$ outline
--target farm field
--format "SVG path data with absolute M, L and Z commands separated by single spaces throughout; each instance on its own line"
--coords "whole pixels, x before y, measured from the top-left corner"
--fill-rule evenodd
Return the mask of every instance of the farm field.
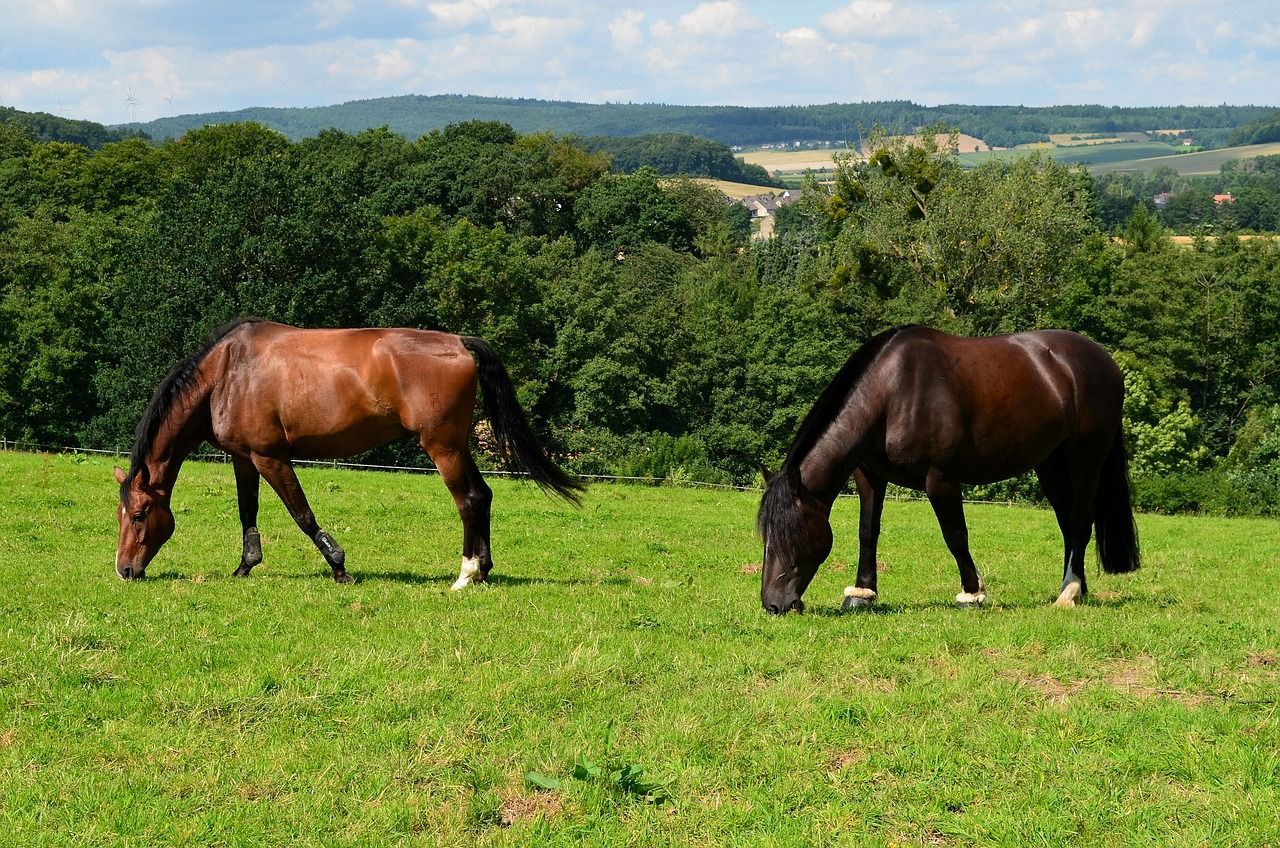
M 1211 175 L 1219 173 L 1222 165 L 1229 161 L 1260 156 L 1280 155 L 1280 143 L 1262 144 L 1218 149 L 1155 159 L 1124 160 L 1093 165 L 1089 168 L 1096 174 L 1124 171 L 1151 171 L 1158 167 L 1171 167 L 1184 176 Z
M 772 186 L 764 186 L 712 179 L 699 179 L 698 181 L 719 190 L 728 197 L 734 199 L 741 199 L 748 196 L 764 194 L 778 194 L 785 190 Z
M 1280 843 L 1280 715 L 1280 522 L 1140 515 L 1145 565 L 1136 575 L 1089 574 L 1093 601 L 1072 611 L 1050 607 L 1062 572 L 1058 532 L 1050 512 L 994 505 L 968 506 L 972 544 L 993 596 L 989 610 L 954 610 L 957 575 L 927 505 L 892 501 L 885 509 L 880 613 L 848 617 L 837 612 L 856 544 L 856 503 L 842 499 L 835 512 L 836 551 L 809 588 L 806 615 L 771 619 L 758 609 L 760 544 L 752 532 L 758 493 L 596 484 L 576 511 L 523 484 L 493 477 L 495 581 L 453 594 L 461 532 L 452 502 L 437 478 L 309 467 L 299 472 L 320 520 L 346 549 L 356 584 L 341 587 L 265 487 L 261 520 L 266 559 L 248 580 L 229 577 L 240 552 L 232 470 L 225 464 L 188 463 L 173 495 L 178 530 L 139 584 L 113 577 L 117 495 L 109 459 L 0 452 L 0 633 L 0 832 L 11 845 L 325 845 L 1256 845 Z
M 773 174 L 801 173 L 808 170 L 820 171 L 834 169 L 834 153 L 848 153 L 848 149 L 833 148 L 813 150 L 762 150 L 750 151 L 737 155 L 747 163 L 760 165 Z M 990 148 L 981 139 L 968 135 L 960 134 L 957 138 L 958 151 L 971 151 L 986 151 Z M 905 140 L 914 141 L 916 137 L 908 135 Z

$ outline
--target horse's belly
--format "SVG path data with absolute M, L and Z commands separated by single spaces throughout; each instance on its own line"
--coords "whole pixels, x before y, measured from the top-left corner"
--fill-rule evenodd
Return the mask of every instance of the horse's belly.
M 324 459 L 348 457 L 377 447 L 407 434 L 396 417 L 371 417 L 335 419 L 326 422 L 308 421 L 306 426 L 290 427 L 288 422 L 283 422 L 286 439 L 292 456 L 305 459 Z

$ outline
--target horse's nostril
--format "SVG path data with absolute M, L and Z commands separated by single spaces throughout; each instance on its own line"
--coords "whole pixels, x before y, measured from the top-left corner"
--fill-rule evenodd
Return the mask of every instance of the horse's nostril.
M 133 575 L 133 568 L 126 566 L 121 569 L 121 576 L 125 579 L 131 579 Z

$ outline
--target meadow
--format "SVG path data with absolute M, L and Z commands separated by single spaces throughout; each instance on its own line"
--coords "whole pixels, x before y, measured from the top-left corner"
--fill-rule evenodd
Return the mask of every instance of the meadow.
M 755 492 L 595 484 L 577 511 L 523 483 L 494 478 L 494 581 L 453 594 L 461 532 L 452 502 L 436 477 L 307 467 L 299 473 L 322 523 L 345 546 L 356 585 L 335 586 L 322 560 L 264 488 L 261 522 L 266 558 L 249 579 L 232 579 L 240 541 L 230 466 L 188 463 L 173 495 L 178 530 L 140 583 L 122 583 L 113 576 L 117 494 L 108 457 L 1 453 L 0 531 L 0 841 L 21 846 L 171 845 L 1260 845 L 1280 842 L 1277 692 L 1280 681 L 1280 523 L 1257 519 L 1139 516 L 1146 565 L 1135 575 L 1090 574 L 1091 602 L 1071 611 L 1050 607 L 1061 575 L 1060 539 L 1050 512 L 999 505 L 968 506 L 972 545 L 992 594 L 987 610 L 955 610 L 956 573 L 927 504 L 891 501 L 884 514 L 880 611 L 856 616 L 838 613 L 856 547 L 856 501 L 841 499 L 835 511 L 836 551 L 807 591 L 807 613 L 774 619 L 760 611 Z

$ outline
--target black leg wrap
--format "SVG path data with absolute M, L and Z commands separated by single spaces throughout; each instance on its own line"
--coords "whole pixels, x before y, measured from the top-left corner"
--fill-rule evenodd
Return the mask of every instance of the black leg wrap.
M 345 552 L 326 531 L 319 530 L 314 538 L 315 544 L 331 567 L 333 572 L 333 577 L 336 582 L 345 584 L 354 582 L 353 578 L 345 572 Z
M 260 532 L 256 527 L 250 527 L 245 530 L 243 541 L 243 550 L 242 563 L 246 570 L 262 562 L 263 556 Z
M 328 563 L 336 570 L 342 570 L 345 562 L 345 552 L 325 530 L 319 530 L 314 538 L 314 542 Z

